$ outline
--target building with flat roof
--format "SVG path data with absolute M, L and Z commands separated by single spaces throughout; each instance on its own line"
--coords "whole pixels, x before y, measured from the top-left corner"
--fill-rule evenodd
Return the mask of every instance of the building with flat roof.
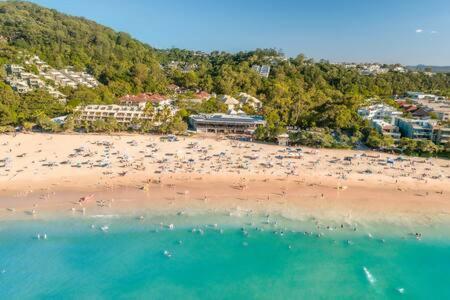
M 433 141 L 436 144 L 447 144 L 450 140 L 450 127 L 447 125 L 439 125 L 437 120 L 428 119 L 422 120 L 418 119 L 414 119 L 396 118 L 395 122 L 399 129 L 403 137 L 406 137 L 414 139 L 424 139 Z
M 395 121 L 395 125 L 398 126 L 401 133 L 403 137 L 415 139 L 424 139 L 433 140 L 433 129 L 437 122 L 436 120 L 425 119 L 425 120 L 420 119 L 416 119 L 396 118 Z
M 8 64 L 4 67 L 6 67 L 6 70 L 7 74 L 20 77 L 20 75 L 23 71 L 24 73 L 24 67 L 23 67 L 19 65 L 12 64 Z
M 13 89 L 19 93 L 27 93 L 32 90 L 31 89 L 28 85 L 26 81 L 16 80 L 12 80 L 14 81 L 10 81 L 10 85 Z
M 372 75 L 376 75 L 386 73 L 390 70 L 387 68 L 385 68 L 378 64 L 365 64 L 361 66 L 359 66 L 359 71 L 361 75 L 369 76 Z
M 414 92 L 408 91 L 406 94 L 407 97 L 413 99 L 419 100 L 428 99 L 433 100 L 437 100 L 442 97 L 440 97 L 433 94 L 427 94 L 420 92 Z
M 189 118 L 189 122 L 191 126 L 194 130 L 198 132 L 211 133 L 237 133 L 242 134 L 247 133 L 251 133 L 259 126 L 265 125 L 265 122 L 262 117 L 257 116 L 239 115 L 233 115 L 227 114 L 217 113 L 215 114 L 207 114 L 191 115 Z
M 268 65 L 253 65 L 252 68 L 254 70 L 258 73 L 261 77 L 268 78 L 270 73 L 271 67 Z
M 380 119 L 375 119 L 370 121 L 373 128 L 383 135 L 392 137 L 395 141 L 396 140 L 400 139 L 401 135 L 400 131 L 398 126 L 392 124 Z
M 391 106 L 383 104 L 377 104 L 369 106 L 358 109 L 358 114 L 363 118 L 368 120 L 377 119 L 391 119 L 395 117 L 401 116 L 403 113 L 395 108 Z
M 98 120 L 102 120 L 106 121 L 108 119 L 113 118 L 119 123 L 123 123 L 128 124 L 134 119 L 140 120 L 151 119 L 151 116 L 145 114 L 143 107 L 137 106 L 115 105 L 89 105 L 82 107 L 77 107 L 76 110 L 80 112 L 80 116 L 78 118 L 79 121 L 93 122 Z
M 435 126 L 434 131 L 434 142 L 437 144 L 445 145 L 449 145 L 450 141 L 450 127 L 446 126 Z

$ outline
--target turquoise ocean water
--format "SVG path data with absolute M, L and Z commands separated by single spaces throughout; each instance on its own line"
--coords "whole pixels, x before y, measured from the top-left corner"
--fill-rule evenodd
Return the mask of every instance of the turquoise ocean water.
M 182 216 L 146 217 L 142 222 L 133 217 L 69 219 L 60 220 L 0 221 L 0 299 L 112 299 L 116 298 L 139 299 L 430 299 L 450 299 L 450 237 L 426 235 L 419 242 L 403 228 L 359 227 L 356 232 L 351 228 L 329 230 L 325 227 L 318 229 L 313 222 L 299 222 L 271 219 L 267 225 L 265 217 L 237 218 L 210 216 Z M 107 230 L 101 231 L 101 226 L 108 226 Z M 166 225 L 175 223 L 172 230 Z

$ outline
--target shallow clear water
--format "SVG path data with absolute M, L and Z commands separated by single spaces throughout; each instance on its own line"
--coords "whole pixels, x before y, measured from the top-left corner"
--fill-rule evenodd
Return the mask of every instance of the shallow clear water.
M 350 229 L 330 231 L 324 230 L 325 236 L 305 235 L 304 230 L 318 232 L 312 223 L 304 222 L 290 222 L 288 227 L 263 224 L 260 219 L 213 217 L 172 217 L 146 218 L 143 222 L 133 218 L 12 221 L 0 223 L 0 290 L 2 299 L 59 298 L 69 299 L 116 298 L 175 299 L 384 299 L 450 299 L 450 238 L 425 236 L 420 242 L 406 235 L 407 230 L 397 229 L 398 233 L 381 236 L 385 229 L 373 230 L 373 238 L 367 237 L 367 228 L 354 232 Z M 159 222 L 174 222 L 176 227 L 171 231 L 166 226 L 160 228 Z M 47 240 L 36 238 L 37 233 L 47 233 Z M 106 233 L 98 228 L 107 224 L 110 228 Z M 171 254 L 171 259 L 164 255 L 165 249 Z M 192 232 L 193 228 L 202 229 L 203 234 L 198 230 Z M 209 224 L 219 223 L 217 228 Z M 261 232 L 254 227 L 265 228 Z M 398 288 L 405 289 L 402 295 Z

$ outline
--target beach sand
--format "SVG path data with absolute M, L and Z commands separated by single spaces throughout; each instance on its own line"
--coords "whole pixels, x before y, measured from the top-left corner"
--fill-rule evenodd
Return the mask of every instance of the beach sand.
M 260 213 L 281 215 L 291 218 L 326 218 L 341 222 L 366 221 L 416 222 L 425 223 L 450 221 L 450 162 L 446 160 L 403 157 L 378 152 L 328 149 L 311 149 L 302 147 L 302 159 L 281 157 L 289 155 L 285 147 L 255 143 L 241 142 L 211 136 L 181 137 L 175 142 L 162 142 L 159 136 L 146 135 L 40 134 L 0 135 L 0 218 L 33 218 L 47 216 L 124 214 L 169 213 L 223 212 L 232 215 Z M 79 200 L 86 195 L 86 200 Z

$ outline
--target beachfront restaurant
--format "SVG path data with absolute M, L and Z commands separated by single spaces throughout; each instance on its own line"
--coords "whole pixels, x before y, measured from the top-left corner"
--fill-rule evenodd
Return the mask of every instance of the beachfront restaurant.
M 265 122 L 262 117 L 257 116 L 239 115 L 233 115 L 227 114 L 218 113 L 214 114 L 205 114 L 193 115 L 189 117 L 189 123 L 192 128 L 198 132 L 209 133 L 230 133 L 241 134 L 250 133 L 254 131 L 258 126 L 265 125 Z

